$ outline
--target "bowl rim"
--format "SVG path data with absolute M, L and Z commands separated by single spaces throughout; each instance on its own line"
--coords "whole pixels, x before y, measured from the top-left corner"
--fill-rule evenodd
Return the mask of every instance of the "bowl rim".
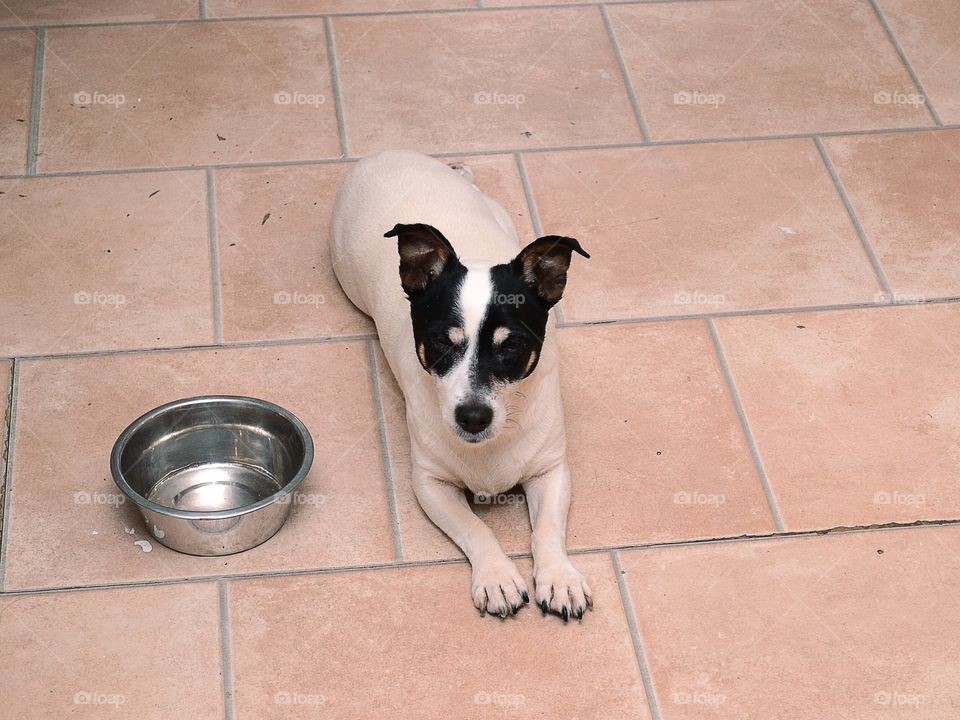
M 299 487 L 312 466 L 314 458 L 314 444 L 311 434 L 302 421 L 290 411 L 272 402 L 253 397 L 233 395 L 200 395 L 171 401 L 150 410 L 129 424 L 116 439 L 110 454 L 110 468 L 113 479 L 118 488 L 139 507 L 169 517 L 191 520 L 216 520 L 233 518 L 250 513 L 277 502 L 290 495 Z M 132 488 L 121 469 L 120 462 L 123 451 L 136 433 L 152 420 L 167 413 L 195 405 L 210 403 L 252 406 L 275 413 L 291 424 L 303 442 L 304 456 L 294 477 L 277 492 L 255 503 L 231 509 L 218 511 L 184 510 L 170 507 L 151 501 Z

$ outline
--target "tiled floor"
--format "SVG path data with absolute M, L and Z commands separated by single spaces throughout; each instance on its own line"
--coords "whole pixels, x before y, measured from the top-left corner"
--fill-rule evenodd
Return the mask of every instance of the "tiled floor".
M 538 0 L 94 0 L 0 1 L 0 399 L 5 481 L 0 578 L 0 717 L 396 718 L 813 718 L 946 720 L 960 716 L 960 661 L 954 635 L 960 607 L 960 230 L 960 12 L 953 0 L 673 0 L 597 3 Z M 367 319 L 342 296 L 326 255 L 327 225 L 338 182 L 354 159 L 379 149 L 406 145 L 470 164 L 479 186 L 506 205 L 524 241 L 549 232 L 577 236 L 593 257 L 575 266 L 557 321 L 574 492 L 567 540 L 595 593 L 596 611 L 568 625 L 527 608 L 506 621 L 479 617 L 471 605 L 464 557 L 423 515 L 412 492 L 403 401 Z M 106 463 L 111 443 L 129 420 L 167 399 L 205 393 L 249 394 L 282 403 L 307 422 L 318 456 L 287 526 L 269 543 L 236 557 L 196 558 L 134 544 L 147 535 L 135 511 L 116 494 Z M 530 580 L 529 526 L 522 502 L 476 507 Z

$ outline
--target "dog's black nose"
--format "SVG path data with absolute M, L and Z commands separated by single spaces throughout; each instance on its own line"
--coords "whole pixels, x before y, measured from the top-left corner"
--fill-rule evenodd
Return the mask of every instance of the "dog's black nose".
M 457 407 L 455 413 L 455 419 L 458 425 L 465 431 L 472 434 L 481 433 L 489 426 L 493 418 L 493 412 L 492 408 L 484 404 L 477 402 L 467 402 Z

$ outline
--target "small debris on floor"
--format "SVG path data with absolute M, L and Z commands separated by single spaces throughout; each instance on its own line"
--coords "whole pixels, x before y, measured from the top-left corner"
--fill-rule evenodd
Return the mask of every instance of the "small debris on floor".
M 271 213 L 267 212 L 263 217 L 261 221 L 261 226 L 263 226 L 270 217 Z
M 161 191 L 159 189 L 154 191 L 148 195 L 148 198 L 151 198 L 156 195 Z
M 152 551 L 152 544 L 147 540 L 143 539 L 141 540 L 134 541 L 134 545 L 138 546 L 144 553 L 148 553 Z

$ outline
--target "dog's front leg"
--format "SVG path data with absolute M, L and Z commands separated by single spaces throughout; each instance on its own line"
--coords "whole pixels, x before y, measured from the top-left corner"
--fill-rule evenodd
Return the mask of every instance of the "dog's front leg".
M 532 549 L 536 590 L 536 601 L 543 612 L 552 611 L 560 615 L 566 621 L 570 615 L 581 619 L 587 608 L 592 608 L 591 590 L 584 576 L 572 565 L 566 552 L 565 544 L 567 516 L 570 502 L 570 473 L 565 459 L 548 472 L 528 480 L 523 483 L 529 510 L 532 532 Z
M 513 562 L 506 556 L 489 527 L 473 513 L 461 488 L 422 473 L 414 471 L 414 489 L 421 506 L 432 521 L 458 545 L 468 558 L 472 568 L 472 595 L 475 606 L 483 613 L 488 613 L 505 618 L 511 611 L 514 615 L 521 606 L 529 601 L 526 583 Z

